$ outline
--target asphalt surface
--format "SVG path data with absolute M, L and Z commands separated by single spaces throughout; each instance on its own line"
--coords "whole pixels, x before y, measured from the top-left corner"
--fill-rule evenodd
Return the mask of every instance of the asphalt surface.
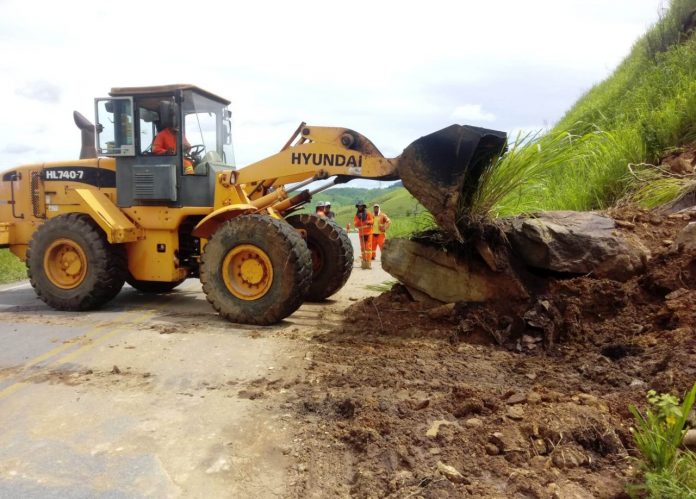
M 341 310 L 355 300 L 371 293 L 364 284 L 383 282 L 389 278 L 378 266 L 372 271 L 360 271 L 358 262 L 348 285 L 327 304 L 305 304 L 294 314 L 277 326 L 261 328 L 232 324 L 218 317 L 203 296 L 199 280 L 187 280 L 171 294 L 146 295 L 127 286 L 104 309 L 86 313 L 58 312 L 41 303 L 27 281 L 0 287 L 0 497 L 45 498 L 134 497 L 282 497 L 286 488 L 293 417 L 290 411 L 275 402 L 282 399 L 285 384 L 303 372 L 310 336 L 339 324 Z

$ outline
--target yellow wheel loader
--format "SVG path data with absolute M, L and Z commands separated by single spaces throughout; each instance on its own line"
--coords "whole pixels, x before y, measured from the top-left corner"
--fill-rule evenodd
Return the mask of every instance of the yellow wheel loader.
M 168 293 L 188 278 L 200 278 L 206 298 L 221 315 L 234 322 L 262 325 L 276 323 L 294 312 L 306 300 L 323 301 L 345 285 L 353 266 L 353 250 L 346 233 L 333 222 L 313 215 L 293 214 L 319 191 L 354 178 L 389 180 L 401 179 L 429 210 L 441 215 L 458 207 L 470 197 L 486 164 L 504 149 L 505 133 L 455 125 L 417 140 L 398 158 L 386 159 L 370 140 L 351 129 L 300 125 L 278 153 L 240 169 L 234 168 L 229 101 L 189 84 L 151 87 L 113 88 L 108 97 L 95 99 L 96 125 L 75 111 L 74 120 L 82 132 L 80 160 L 24 165 L 0 173 L 0 244 L 26 262 L 30 282 L 41 299 L 55 309 L 76 311 L 98 308 L 116 296 L 126 282 L 143 292 Z M 310 182 L 332 179 L 310 190 Z

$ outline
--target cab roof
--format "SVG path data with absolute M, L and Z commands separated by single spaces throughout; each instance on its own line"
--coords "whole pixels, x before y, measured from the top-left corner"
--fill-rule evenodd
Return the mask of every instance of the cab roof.
M 191 90 L 204 96 L 222 103 L 228 106 L 231 102 L 212 93 L 190 84 L 170 84 L 170 85 L 135 87 L 115 87 L 111 89 L 110 96 L 136 96 L 151 95 L 167 93 L 172 93 L 178 90 Z

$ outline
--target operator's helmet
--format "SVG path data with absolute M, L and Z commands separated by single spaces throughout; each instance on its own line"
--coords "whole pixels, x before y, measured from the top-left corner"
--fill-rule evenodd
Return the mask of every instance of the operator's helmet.
M 356 208 L 362 207 L 366 207 L 366 203 L 365 202 L 361 200 L 362 201 L 358 201 L 355 206 L 356 206 Z
M 326 206 L 326 203 L 322 201 L 321 201 L 316 204 L 317 209 L 318 208 L 321 208 Z

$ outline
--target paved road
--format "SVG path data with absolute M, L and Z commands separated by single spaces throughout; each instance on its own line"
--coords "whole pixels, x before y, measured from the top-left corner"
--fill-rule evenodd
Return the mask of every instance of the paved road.
M 292 436 L 292 414 L 278 402 L 289 383 L 303 372 L 309 337 L 339 323 L 341 310 L 353 299 L 370 294 L 363 285 L 386 281 L 389 276 L 378 268 L 369 271 L 355 270 L 348 285 L 328 304 L 306 304 L 281 325 L 265 328 L 233 325 L 217 317 L 203 296 L 198 280 L 188 280 L 172 294 L 147 296 L 127 286 L 105 309 L 87 313 L 56 312 L 39 301 L 27 282 L 0 288 L 0 497 L 256 497 L 278 497 L 284 493 L 291 456 L 287 455 Z

